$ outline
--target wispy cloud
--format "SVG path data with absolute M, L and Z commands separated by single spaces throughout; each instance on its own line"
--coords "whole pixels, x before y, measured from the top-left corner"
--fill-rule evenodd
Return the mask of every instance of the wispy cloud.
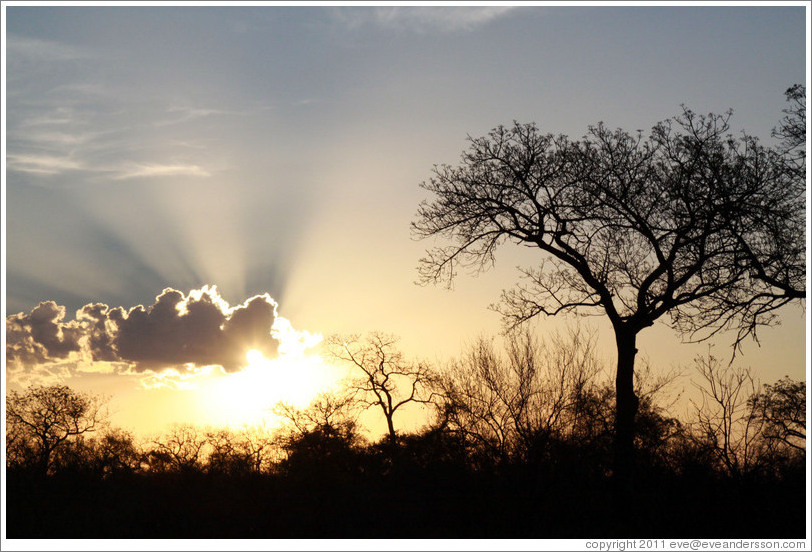
M 124 180 L 136 178 L 171 176 L 186 176 L 209 177 L 210 173 L 198 165 L 186 164 L 134 164 L 128 167 L 116 170 L 115 180 Z
M 219 115 L 241 115 L 240 112 L 200 107 L 182 106 L 174 106 L 167 109 L 168 113 L 172 114 L 172 119 L 157 121 L 154 126 L 165 126 L 178 124 L 188 122 L 207 117 Z
M 107 81 L 106 72 L 97 70 L 97 63 L 104 67 L 112 62 L 69 44 L 39 38 L 11 35 L 7 38 L 10 81 L 7 88 L 8 107 L 7 134 L 7 166 L 9 173 L 27 174 L 28 180 L 46 186 L 58 185 L 62 187 L 101 179 L 120 180 L 172 177 L 209 177 L 211 157 L 203 146 L 190 155 L 188 145 L 181 154 L 176 143 L 195 144 L 201 143 L 199 121 L 213 116 L 235 116 L 241 113 L 189 100 L 182 94 L 175 95 L 170 102 L 155 94 L 133 95 L 129 89 Z M 71 179 L 56 179 L 68 175 Z
M 207 177 L 211 174 L 206 165 L 210 162 L 204 151 L 199 151 L 194 159 L 177 160 L 179 144 L 185 149 L 202 149 L 191 125 L 197 120 L 216 115 L 235 115 L 239 113 L 205 107 L 163 107 L 150 104 L 131 104 L 128 109 L 121 109 L 120 98 L 98 86 L 76 84 L 63 90 L 77 106 L 65 106 L 60 103 L 64 95 L 47 94 L 27 103 L 12 99 L 16 108 L 8 123 L 7 167 L 9 171 L 51 177 L 73 172 L 78 179 L 105 177 L 117 180 L 179 176 Z M 155 128 L 174 126 L 173 131 L 156 133 Z
M 7 55 L 7 62 L 16 64 L 31 63 L 65 62 L 63 61 L 86 59 L 92 57 L 89 53 L 79 48 L 74 47 L 55 41 L 9 34 L 6 39 Z
M 351 27 L 374 25 L 395 30 L 414 32 L 462 32 L 471 31 L 509 14 L 516 7 L 510 6 L 462 7 L 442 6 L 444 7 L 377 7 L 373 9 L 363 8 L 340 8 L 333 13 L 343 23 Z
M 67 156 L 33 154 L 26 154 L 8 153 L 6 158 L 8 170 L 32 174 L 51 175 L 60 174 L 69 171 L 82 170 L 85 168 L 82 163 Z

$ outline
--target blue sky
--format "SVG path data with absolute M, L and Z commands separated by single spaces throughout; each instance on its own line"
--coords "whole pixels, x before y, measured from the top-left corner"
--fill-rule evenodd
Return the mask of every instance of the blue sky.
M 378 329 L 402 335 L 409 352 L 431 357 L 458 353 L 465 341 L 500 329 L 498 316 L 486 308 L 517 280 L 516 265 L 538 262 L 532 251 L 502 249 L 495 270 L 476 278 L 461 278 L 455 291 L 416 287 L 416 262 L 429 244 L 412 241 L 408 226 L 425 194 L 419 187 L 435 163 L 456 163 L 469 135 L 480 136 L 498 124 L 535 121 L 543 131 L 580 137 L 592 123 L 643 131 L 679 112 L 681 103 L 699 112 L 734 110 L 733 127 L 768 139 L 782 114 L 785 88 L 806 80 L 806 11 L 798 6 L 697 6 L 369 7 L 41 7 L 6 5 L 6 205 L 6 314 L 29 311 L 47 299 L 66 307 L 67 319 L 85 304 L 99 302 L 112 306 L 150 305 L 166 286 L 185 292 L 212 283 L 232 306 L 266 292 L 296 328 L 327 334 Z M 782 329 L 767 331 L 756 362 L 780 350 L 788 355 L 782 365 L 800 377 L 804 370 L 802 313 L 791 310 Z M 679 349 L 679 338 L 663 328 L 652 331 L 651 355 L 665 364 L 675 353 L 656 353 L 668 342 L 686 359 L 697 349 Z

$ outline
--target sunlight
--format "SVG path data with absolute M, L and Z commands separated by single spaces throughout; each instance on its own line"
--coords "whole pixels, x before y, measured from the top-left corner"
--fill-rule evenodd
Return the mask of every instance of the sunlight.
M 247 366 L 237 373 L 227 374 L 208 380 L 201 390 L 201 398 L 210 418 L 222 425 L 236 426 L 274 420 L 270 410 L 277 402 L 283 401 L 300 408 L 306 407 L 315 396 L 334 387 L 344 375 L 340 369 L 325 362 L 317 355 L 291 354 L 282 354 L 278 358 L 268 359 L 259 350 L 251 350 L 246 353 Z

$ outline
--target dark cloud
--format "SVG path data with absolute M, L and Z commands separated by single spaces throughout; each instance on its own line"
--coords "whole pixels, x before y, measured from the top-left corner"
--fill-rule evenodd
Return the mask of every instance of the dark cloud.
M 206 287 L 187 294 L 168 288 L 164 290 L 150 307 L 139 305 L 128 310 L 121 307 L 110 308 L 100 303 L 88 304 L 77 311 L 75 321 L 64 322 L 65 309 L 52 301 L 43 302 L 28 315 L 22 313 L 7 317 L 7 360 L 18 365 L 38 364 L 65 358 L 73 351 L 82 351 L 91 361 L 130 362 L 136 371 L 157 370 L 190 366 L 219 365 L 228 371 L 235 371 L 246 364 L 246 351 L 257 348 L 267 359 L 278 355 L 279 340 L 270 334 L 277 315 L 277 303 L 267 294 L 252 297 L 243 304 L 232 308 L 219 295 L 215 287 Z
M 87 347 L 92 361 L 118 361 L 119 359 L 113 346 L 113 339 L 111 329 L 111 323 L 108 323 L 108 306 L 100 303 L 86 305 L 77 311 L 77 318 L 84 326 L 87 337 Z
M 64 359 L 72 352 L 80 351 L 80 340 L 83 334 L 83 330 L 77 321 L 63 322 L 65 315 L 65 307 L 59 306 L 54 301 L 43 301 L 28 314 L 21 313 L 7 317 L 6 325 L 7 343 L 7 360 L 11 363 L 40 363 Z
M 27 316 L 22 313 L 6 317 L 6 358 L 9 365 L 14 366 L 37 364 L 43 363 L 49 361 L 47 351 L 44 346 L 36 342 L 31 335 L 31 330 L 27 323 Z

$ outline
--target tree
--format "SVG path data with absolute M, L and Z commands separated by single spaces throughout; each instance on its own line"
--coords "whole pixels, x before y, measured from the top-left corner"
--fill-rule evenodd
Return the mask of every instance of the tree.
M 378 332 L 372 332 L 366 338 L 333 336 L 326 341 L 328 355 L 335 360 L 348 362 L 362 374 L 351 380 L 349 386 L 358 402 L 367 408 L 376 407 L 380 409 L 386 421 L 390 445 L 394 447 L 398 441 L 394 421 L 395 414 L 403 407 L 410 404 L 427 404 L 431 402 L 432 396 L 430 385 L 435 376 L 426 364 L 408 362 L 397 348 L 398 338 Z
M 737 345 L 747 334 L 756 337 L 757 326 L 776 319 L 776 310 L 789 302 L 806 300 L 806 220 L 805 89 L 804 85 L 794 85 L 784 93 L 790 105 L 784 110 L 785 116 L 772 134 L 781 141 L 776 148 L 769 150 L 759 147 L 757 139 L 746 135 L 742 139 L 741 178 L 759 183 L 760 190 L 741 198 L 727 220 L 728 229 L 736 240 L 743 260 L 750 268 L 749 277 L 758 284 L 748 297 L 736 296 L 733 301 L 726 300 L 728 325 L 738 327 Z M 702 322 L 702 317 L 695 317 L 694 321 Z
M 488 451 L 488 455 L 500 461 L 515 457 L 524 459 L 541 438 L 560 437 L 567 431 L 579 426 L 580 406 L 586 402 L 586 398 L 601 367 L 594 353 L 596 336 L 579 328 L 570 329 L 566 336 L 555 334 L 545 341 L 537 339 L 529 329 L 515 329 L 506 335 L 503 351 L 496 349 L 493 339 L 479 338 L 460 359 L 453 361 L 438 381 L 439 409 L 443 427 L 461 436 L 474 447 Z
M 321 393 L 304 409 L 300 409 L 284 401 L 277 403 L 273 409 L 274 413 L 288 423 L 296 434 L 302 435 L 316 431 L 321 431 L 332 434 L 350 436 L 355 435 L 358 406 L 354 399 L 354 393 L 349 392 L 345 394 L 335 393 Z
M 622 479 L 631 474 L 633 464 L 634 422 L 640 401 L 634 392 L 634 371 L 638 334 L 664 317 L 680 333 L 696 335 L 703 328 L 712 332 L 744 320 L 730 315 L 744 309 L 753 326 L 773 321 L 762 316 L 754 296 L 772 300 L 771 290 L 755 277 L 753 266 L 733 228 L 743 228 L 748 206 L 764 203 L 765 193 L 778 194 L 784 172 L 774 167 L 777 157 L 751 140 L 735 140 L 728 136 L 730 114 L 700 116 L 685 108 L 681 115 L 655 125 L 648 138 L 597 124 L 579 141 L 540 132 L 535 124 L 501 125 L 482 138 L 471 139 L 459 166 L 435 166 L 432 177 L 421 186 L 437 197 L 421 204 L 412 231 L 418 238 L 445 237 L 453 245 L 431 249 L 419 265 L 422 282 L 452 282 L 461 266 L 480 271 L 492 266 L 496 249 L 506 241 L 539 248 L 544 255 L 540 268 L 523 270 L 524 283 L 504 294 L 499 309 L 511 327 L 537 316 L 574 312 L 606 315 L 612 325 L 617 349 L 615 433 L 615 473 Z M 753 238 L 770 234 L 758 224 L 747 231 Z
M 785 157 L 789 169 L 795 172 L 796 178 L 805 179 L 806 139 L 806 131 L 805 118 L 806 110 L 805 85 L 796 84 L 785 90 L 785 96 L 789 106 L 784 110 L 785 116 L 773 131 L 772 136 L 781 140 L 779 151 Z
M 752 407 L 752 397 L 756 395 L 757 385 L 749 369 L 741 369 L 729 364 L 725 365 L 717 358 L 710 354 L 695 358 L 695 366 L 701 378 L 699 383 L 694 384 L 701 392 L 701 403 L 694 402 L 696 432 L 700 440 L 713 454 L 726 472 L 734 476 L 740 476 L 751 472 L 757 465 L 760 458 L 761 439 L 763 423 Z
M 805 452 L 806 429 L 806 401 L 805 382 L 792 380 L 788 376 L 771 385 L 765 385 L 762 391 L 751 397 L 751 407 L 754 411 L 756 416 L 764 423 L 764 436 L 770 443 L 778 443 L 795 450 Z
M 354 401 L 352 393 L 323 393 L 318 396 L 305 408 L 301 409 L 284 402 L 277 403 L 273 410 L 275 414 L 284 420 L 288 428 L 287 434 L 283 440 L 283 447 L 288 456 L 280 465 L 290 475 L 301 475 L 311 479 L 317 476 L 323 478 L 338 478 L 357 470 L 361 442 L 356 421 L 359 405 Z
M 103 473 L 107 475 L 118 473 L 130 473 L 140 469 L 143 454 L 133 435 L 128 431 L 113 428 L 109 430 L 95 442 L 95 459 L 96 467 Z
M 199 469 L 202 463 L 208 442 L 207 436 L 191 424 L 173 424 L 163 437 L 154 441 L 155 448 L 149 454 L 149 459 L 155 467 L 162 469 L 171 468 L 181 471 L 191 471 Z
M 7 397 L 7 405 L 6 418 L 9 431 L 16 439 L 27 441 L 34 456 L 34 463 L 40 475 L 45 476 L 50 470 L 55 453 L 71 439 L 96 430 L 103 424 L 107 416 L 105 400 L 97 396 L 92 396 L 78 392 L 65 385 L 30 386 L 23 392 L 11 391 Z

